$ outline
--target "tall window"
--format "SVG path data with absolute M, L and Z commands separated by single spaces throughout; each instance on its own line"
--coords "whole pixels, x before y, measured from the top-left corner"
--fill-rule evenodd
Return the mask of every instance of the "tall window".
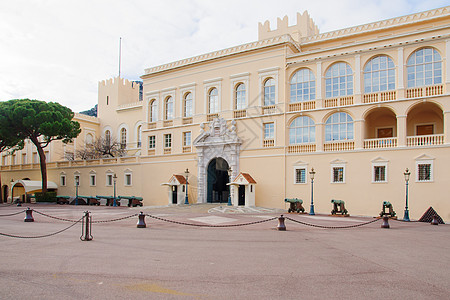
M 289 144 L 315 143 L 315 124 L 313 120 L 309 117 L 305 116 L 302 116 L 295 119 L 291 124 L 289 130 Z
M 171 134 L 165 134 L 164 137 L 164 148 L 171 148 L 172 144 Z
M 106 186 L 112 186 L 113 184 L 113 174 L 107 174 L 106 177 Z
M 94 174 L 90 174 L 90 186 L 96 186 L 96 175 Z
M 142 127 L 140 124 L 137 129 L 137 148 L 140 148 L 142 144 L 141 142 L 142 132 Z
M 330 116 L 327 120 L 325 124 L 325 140 L 328 141 L 349 140 L 353 140 L 353 120 L 351 116 L 346 113 L 340 112 L 341 113 L 336 113 Z
M 127 132 L 126 128 L 122 128 L 121 131 L 121 148 L 124 149 L 126 148 L 127 142 Z
M 191 132 L 183 132 L 183 146 L 191 146 Z
M 295 183 L 298 184 L 302 184 L 306 183 L 306 168 L 300 167 L 296 168 L 295 169 Z
M 373 181 L 376 182 L 386 182 L 386 166 L 382 165 L 378 165 L 380 166 L 374 166 L 373 169 L 374 173 L 373 176 Z
M 105 140 L 108 145 L 110 145 L 111 141 L 111 132 L 108 130 L 106 130 L 105 133 Z
M 292 77 L 290 83 L 290 102 L 293 103 L 307 101 L 315 99 L 315 79 L 314 75 L 311 70 L 304 68 L 296 72 Z
M 342 166 L 335 166 L 337 167 L 333 167 L 332 172 L 333 172 L 332 177 L 333 175 L 332 182 L 335 183 L 343 183 L 344 181 L 344 167 Z
M 353 94 L 353 75 L 351 67 L 346 63 L 341 62 L 333 64 L 327 71 L 325 75 L 326 98 L 347 96 Z
M 149 115 L 150 113 L 149 120 L 151 122 L 156 122 L 157 120 L 157 103 L 155 99 L 154 99 L 150 101 L 149 110 Z
M 385 55 L 380 55 L 370 60 L 366 65 L 364 69 L 364 93 L 372 93 L 381 91 L 394 90 L 395 88 L 395 66 L 391 58 Z
M 236 110 L 245 109 L 246 105 L 246 99 L 245 101 L 246 95 L 245 85 L 242 83 L 241 83 L 236 86 L 235 92 Z
M 132 184 L 132 174 L 130 173 L 126 173 L 125 176 L 125 181 L 124 179 L 125 185 L 126 186 L 131 186 Z
M 193 103 L 193 98 L 192 93 L 188 92 L 190 93 L 186 93 L 184 97 L 184 111 L 183 116 L 186 117 L 192 117 Z
M 276 105 L 275 104 L 275 80 L 272 78 L 268 78 L 264 83 L 264 106 Z
M 425 86 L 429 85 L 440 84 L 442 83 L 442 60 L 440 54 L 434 48 L 426 47 L 428 48 L 423 48 L 416 51 L 410 56 L 407 62 L 407 72 L 408 88 Z
M 165 120 L 172 120 L 174 117 L 174 105 L 173 98 L 170 96 L 166 99 L 165 104 Z
M 149 136 L 149 149 L 155 149 L 156 147 L 156 136 Z
M 208 96 L 208 113 L 211 114 L 216 113 L 219 111 L 218 90 L 215 88 L 213 88 L 209 91 Z
M 62 186 L 66 186 L 66 175 L 60 175 L 60 185 Z
M 417 174 L 417 181 L 422 182 L 429 182 L 433 181 L 433 161 L 431 160 L 428 160 L 424 161 L 416 162 L 417 168 L 416 166 Z
M 264 139 L 266 140 L 270 139 L 274 139 L 274 123 L 272 122 L 270 123 L 264 123 Z
M 86 135 L 85 142 L 85 143 L 89 145 L 93 143 L 93 135 L 89 133 Z

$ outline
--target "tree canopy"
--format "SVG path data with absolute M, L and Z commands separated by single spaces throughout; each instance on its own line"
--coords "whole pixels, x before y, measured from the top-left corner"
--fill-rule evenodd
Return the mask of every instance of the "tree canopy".
M 47 175 L 45 154 L 43 149 L 49 145 L 53 140 L 61 140 L 65 143 L 71 142 L 81 131 L 79 122 L 73 121 L 74 114 L 70 108 L 63 106 L 58 103 L 26 99 L 17 99 L 4 102 L 4 105 L 0 106 L 1 111 L 0 116 L 4 116 L 4 120 L 0 122 L 6 122 L 10 124 L 12 132 L 18 135 L 21 139 L 29 139 L 36 147 L 40 160 L 43 193 L 47 191 Z

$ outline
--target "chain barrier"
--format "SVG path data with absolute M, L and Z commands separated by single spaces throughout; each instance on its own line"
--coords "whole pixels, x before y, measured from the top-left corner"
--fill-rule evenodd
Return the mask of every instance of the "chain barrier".
M 26 211 L 27 210 L 22 210 L 22 211 L 14 213 L 8 214 L 6 214 L 0 215 L 0 217 L 12 216 L 20 214 Z
M 52 216 L 36 210 L 32 210 L 35 212 L 43 216 L 54 219 L 67 222 L 75 222 L 73 223 L 79 222 L 79 220 L 77 221 L 63 218 L 59 217 Z
M 340 229 L 353 228 L 362 226 L 370 224 L 378 221 L 382 219 L 375 219 L 368 222 L 358 224 L 354 225 L 342 226 L 328 226 L 312 224 L 300 221 L 289 217 L 284 217 L 287 219 L 294 222 L 302 224 L 307 226 L 320 228 L 331 229 Z
M 107 223 L 112 222 L 119 221 L 127 219 L 138 216 L 138 214 L 134 214 L 129 216 L 113 219 L 107 220 L 93 221 L 90 223 Z
M 0 235 L 8 237 L 17 238 L 28 239 L 43 238 L 53 236 L 63 232 L 71 228 L 82 221 L 84 218 L 84 216 L 69 226 L 63 229 L 56 232 L 44 235 L 36 236 L 24 236 L 8 234 L 4 233 L 0 233 Z
M 146 214 L 146 216 L 162 221 L 181 225 L 199 227 L 221 228 L 232 227 L 237 227 L 251 225 L 262 223 L 274 220 L 278 218 L 279 217 L 274 217 L 269 219 L 252 222 L 239 224 L 218 225 L 197 224 L 192 223 L 188 223 L 170 220 L 158 217 L 148 214 Z

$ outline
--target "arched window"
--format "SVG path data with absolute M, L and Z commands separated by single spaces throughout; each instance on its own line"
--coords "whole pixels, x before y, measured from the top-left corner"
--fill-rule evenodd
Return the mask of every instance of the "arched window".
M 264 83 L 264 106 L 276 105 L 275 104 L 275 80 L 272 78 L 268 78 Z
M 89 133 L 86 135 L 85 143 L 88 145 L 94 144 L 93 143 L 93 135 Z
M 165 120 L 172 120 L 174 117 L 174 105 L 173 98 L 170 96 L 166 99 L 165 104 Z
M 237 110 L 244 109 L 245 109 L 246 105 L 246 93 L 245 84 L 241 83 L 237 85 L 235 89 L 235 106 Z
M 327 71 L 325 75 L 326 98 L 347 96 L 353 94 L 353 76 L 351 67 L 346 63 L 342 62 L 333 64 Z
M 150 101 L 149 108 L 149 121 L 152 122 L 156 122 L 157 120 L 157 103 L 155 99 L 153 99 Z
M 126 148 L 127 142 L 127 132 L 126 128 L 122 128 L 120 134 L 120 138 L 121 148 L 124 149 Z
M 111 132 L 108 130 L 106 130 L 105 133 L 105 140 L 109 146 L 110 142 L 111 144 Z
M 395 89 L 395 66 L 391 58 L 385 55 L 381 55 L 373 58 L 367 63 L 364 69 L 364 93 L 373 93 L 382 91 L 393 90 Z
M 315 123 L 310 117 L 306 116 L 296 117 L 289 127 L 289 144 L 315 143 Z
M 137 129 L 137 148 L 140 148 L 141 147 L 141 143 L 142 129 L 142 125 L 139 125 Z
M 213 88 L 209 91 L 208 96 L 208 113 L 210 114 L 217 113 L 219 109 L 218 96 L 218 90 L 215 88 Z
M 184 99 L 184 111 L 183 116 L 186 117 L 192 117 L 193 103 L 193 98 L 192 93 L 189 92 L 185 94 Z
M 423 48 L 416 51 L 410 56 L 407 62 L 407 82 L 408 88 L 418 87 L 437 84 L 442 84 L 442 60 L 440 55 L 436 49 L 428 47 L 427 48 Z
M 290 103 L 294 103 L 312 100 L 316 99 L 315 98 L 315 79 L 314 75 L 311 70 L 305 68 L 297 71 L 292 77 L 290 83 Z
M 338 112 L 340 113 L 335 113 L 328 118 L 325 124 L 325 140 L 328 141 L 349 140 L 353 140 L 353 120 L 351 116 L 343 112 Z

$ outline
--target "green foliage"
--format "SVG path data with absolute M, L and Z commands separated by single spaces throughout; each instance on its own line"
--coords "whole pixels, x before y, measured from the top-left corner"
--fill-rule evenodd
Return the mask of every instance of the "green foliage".
M 35 195 L 36 202 L 56 202 L 57 200 L 56 196 L 56 192 L 36 192 Z
M 23 149 L 24 145 L 23 141 L 25 136 L 15 128 L 15 124 L 10 119 L 8 114 L 11 108 L 12 103 L 8 102 L 0 102 L 0 152 L 7 151 L 13 152 L 17 150 Z

